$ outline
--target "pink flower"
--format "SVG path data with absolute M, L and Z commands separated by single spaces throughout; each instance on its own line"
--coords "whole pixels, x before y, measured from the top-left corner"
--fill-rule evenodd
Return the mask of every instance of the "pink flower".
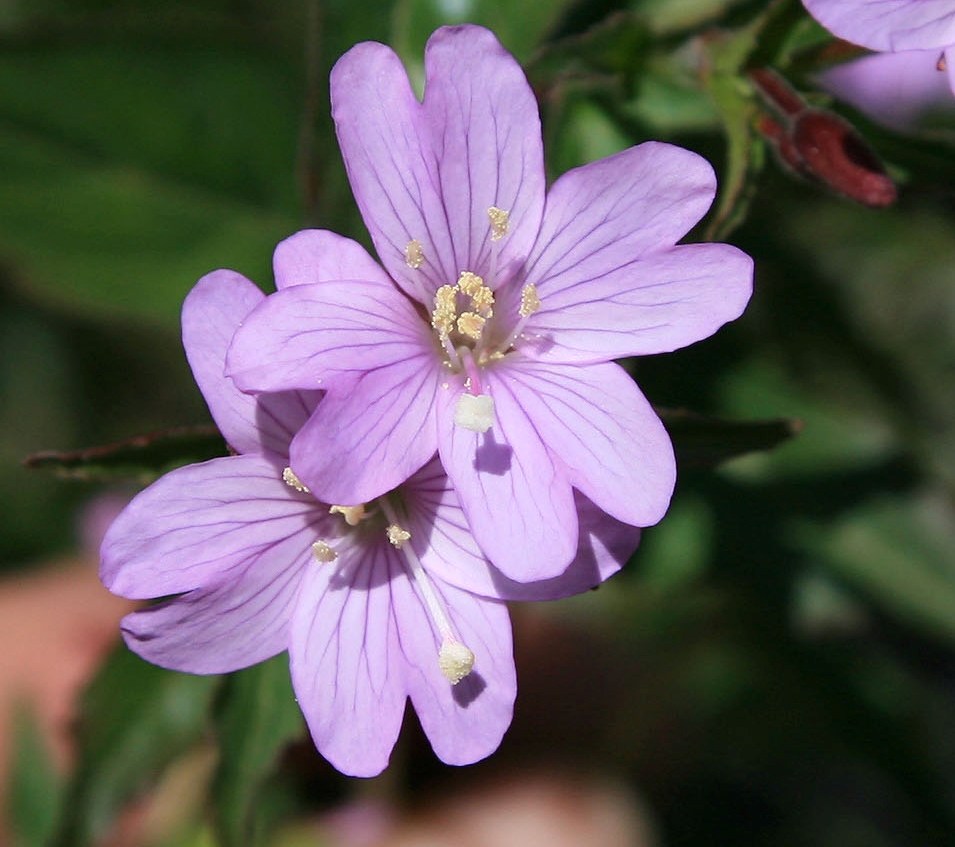
M 923 57 L 927 67 L 931 62 L 937 65 L 940 73 L 947 69 L 949 87 L 955 92 L 955 4 L 950 0 L 802 0 L 807 9 L 823 26 L 842 39 L 879 52 L 899 53 L 913 51 L 929 51 Z
M 288 443 L 319 402 L 320 394 L 296 392 L 255 397 L 239 392 L 223 374 L 226 349 L 237 326 L 265 297 L 251 282 L 229 271 L 216 271 L 199 281 L 183 307 L 183 339 L 190 365 L 215 420 L 235 454 L 173 471 L 136 496 L 110 527 L 102 545 L 101 579 L 112 592 L 131 599 L 170 598 L 125 617 L 122 631 L 129 647 L 147 660 L 169 668 L 202 674 L 233 671 L 289 650 L 294 691 L 319 751 L 341 771 L 356 776 L 372 776 L 386 767 L 409 697 L 439 758 L 454 765 L 473 762 L 493 753 L 510 723 L 516 687 L 509 618 L 503 599 L 549 599 L 586 590 L 616 571 L 636 547 L 639 531 L 616 522 L 579 497 L 581 533 L 575 562 L 555 580 L 533 585 L 512 583 L 491 567 L 470 535 L 460 507 L 437 460 L 428 462 L 398 488 L 359 506 L 328 506 L 309 493 L 288 466 Z
M 752 262 L 728 244 L 676 244 L 707 210 L 716 191 L 713 171 L 701 157 L 667 144 L 647 143 L 567 173 L 546 192 L 540 126 L 535 98 L 518 64 L 486 29 L 464 26 L 439 29 L 426 46 L 424 100 L 419 103 L 397 56 L 383 44 L 361 43 L 342 57 L 331 74 L 333 116 L 353 191 L 384 269 L 357 244 L 324 231 L 302 231 L 279 246 L 275 259 L 277 291 L 244 322 L 228 354 L 228 371 L 243 391 L 324 389 L 328 395 L 291 444 L 291 467 L 322 500 L 341 503 L 364 503 L 399 485 L 438 452 L 478 543 L 497 567 L 514 580 L 531 581 L 563 573 L 578 547 L 574 488 L 618 520 L 638 527 L 656 523 L 667 509 L 676 476 L 671 445 L 660 420 L 616 358 L 670 351 L 708 336 L 741 313 L 751 293 Z

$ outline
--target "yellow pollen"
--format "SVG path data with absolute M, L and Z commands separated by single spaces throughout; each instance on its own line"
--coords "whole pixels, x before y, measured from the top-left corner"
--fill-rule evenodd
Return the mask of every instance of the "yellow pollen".
M 463 644 L 446 636 L 439 651 L 438 664 L 442 673 L 452 685 L 456 685 L 472 671 L 475 659 L 473 652 Z
M 329 510 L 329 514 L 341 514 L 349 526 L 356 526 L 366 518 L 364 503 L 359 505 L 351 506 L 332 505 Z
M 337 559 L 338 553 L 324 541 L 318 540 L 311 545 L 314 558 L 321 563 L 329 563 Z
M 466 296 L 473 297 L 478 290 L 484 287 L 484 282 L 481 277 L 469 271 L 462 271 L 457 282 L 457 289 Z
M 411 533 L 396 524 L 390 524 L 386 530 L 386 535 L 390 543 L 395 547 L 399 549 L 411 538 Z
M 283 471 L 282 478 L 285 483 L 294 489 L 302 493 L 310 493 L 310 489 L 304 485 L 290 467 L 286 467 Z
M 482 286 L 470 296 L 471 306 L 472 310 L 480 314 L 486 318 L 490 318 L 493 313 L 494 295 L 490 288 Z
M 457 328 L 460 333 L 476 341 L 480 339 L 482 330 L 487 319 L 473 312 L 465 312 L 457 319 Z
M 420 268 L 424 261 L 424 255 L 421 243 L 415 239 L 411 239 L 404 249 L 405 261 L 408 267 L 415 270 Z
M 509 211 L 492 206 L 486 211 L 490 220 L 492 229 L 491 236 L 492 241 L 497 241 L 504 237 L 508 232 L 509 228 Z
M 456 290 L 454 286 L 443 285 L 436 291 L 434 301 L 435 305 L 432 315 L 432 326 L 443 336 L 449 335 L 453 328 L 456 315 Z
M 539 310 L 541 306 L 541 301 L 537 293 L 536 286 L 531 283 L 527 283 L 523 288 L 521 292 L 521 303 L 519 309 L 519 313 L 521 317 L 527 317 Z

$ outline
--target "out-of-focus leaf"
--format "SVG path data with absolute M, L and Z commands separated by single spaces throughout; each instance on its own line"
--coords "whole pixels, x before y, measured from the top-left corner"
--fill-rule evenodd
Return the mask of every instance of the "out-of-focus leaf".
M 46 451 L 33 454 L 24 461 L 27 466 L 36 469 L 51 470 L 60 476 L 83 480 L 110 481 L 127 479 L 147 483 L 169 470 L 187 464 L 203 461 L 227 454 L 226 445 L 218 429 L 211 424 L 173 429 L 134 437 L 117 443 L 75 451 Z
M 861 508 L 824 532 L 807 526 L 801 534 L 812 551 L 821 556 L 829 568 L 899 620 L 948 641 L 955 641 L 955 529 L 952 525 L 950 504 L 940 497 L 927 497 L 922 500 L 881 500 Z
M 213 786 L 216 826 L 222 847 L 249 847 L 262 841 L 263 833 L 257 813 L 259 791 L 274 769 L 278 757 L 286 746 L 303 733 L 303 720 L 290 684 L 287 655 L 283 653 L 273 659 L 230 676 L 223 690 L 217 716 L 220 759 Z
M 658 410 L 672 440 L 680 463 L 686 466 L 697 466 L 710 467 L 728 459 L 752 452 L 772 449 L 794 437 L 801 431 L 802 425 L 798 420 L 786 419 L 739 421 L 709 417 L 683 410 Z
M 11 736 L 14 748 L 8 789 L 7 808 L 7 818 L 12 827 L 16 847 L 44 847 L 53 832 L 60 800 L 60 782 L 45 742 L 33 714 L 26 707 L 18 711 Z
M 167 765 L 199 739 L 207 725 L 207 714 L 220 681 L 220 677 L 179 674 L 146 663 L 120 644 L 100 670 L 83 697 L 78 734 L 78 760 L 65 795 L 54 847 L 85 847 L 98 841 L 107 833 L 117 814 L 127 802 L 156 781 Z

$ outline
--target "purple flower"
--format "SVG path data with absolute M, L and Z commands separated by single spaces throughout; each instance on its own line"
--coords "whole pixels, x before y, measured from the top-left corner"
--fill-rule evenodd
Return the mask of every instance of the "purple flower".
M 676 470 L 669 438 L 652 408 L 615 358 L 665 352 L 704 338 L 741 313 L 751 293 L 752 261 L 731 245 L 675 245 L 709 208 L 716 187 L 712 170 L 702 158 L 676 147 L 650 142 L 564 174 L 546 194 L 537 102 L 518 64 L 485 28 L 464 26 L 439 29 L 426 46 L 424 101 L 417 101 L 397 55 L 379 43 L 360 43 L 336 63 L 331 80 L 333 114 L 349 178 L 384 270 L 358 244 L 323 231 L 302 231 L 280 245 L 275 256 L 277 292 L 253 313 L 236 335 L 228 359 L 228 370 L 243 391 L 326 389 L 327 397 L 291 444 L 292 466 L 320 498 L 334 502 L 365 502 L 398 485 L 439 452 L 476 538 L 493 563 L 511 578 L 527 581 L 559 575 L 573 558 L 579 542 L 574 488 L 623 523 L 647 527 L 662 518 L 672 493 Z
M 913 128 L 929 115 L 938 112 L 951 112 L 953 104 L 952 93 L 947 77 L 937 69 L 938 51 L 912 51 L 869 55 L 832 67 L 817 75 L 819 86 L 842 101 L 847 102 L 873 120 L 886 126 L 901 130 Z
M 226 349 L 237 326 L 265 297 L 251 282 L 232 272 L 218 270 L 199 281 L 183 307 L 183 339 L 190 365 L 219 428 L 237 454 L 172 471 L 137 496 L 110 527 L 102 547 L 101 578 L 113 592 L 132 599 L 171 598 L 126 616 L 122 629 L 129 648 L 158 665 L 195 673 L 219 673 L 246 667 L 288 649 L 294 690 L 319 751 L 343 772 L 365 777 L 385 768 L 409 697 L 438 756 L 447 763 L 467 764 L 493 753 L 510 722 L 516 689 L 510 625 L 504 599 L 549 599 L 583 591 L 615 572 L 636 546 L 638 531 L 614 521 L 580 498 L 581 542 L 573 566 L 555 580 L 534 585 L 512 583 L 488 564 L 468 531 L 464 517 L 438 461 L 428 462 L 397 489 L 362 505 L 330 506 L 313 498 L 289 466 L 287 444 L 320 400 L 317 392 L 254 396 L 240 393 L 223 374 Z
M 955 92 L 955 4 L 950 0 L 802 0 L 808 11 L 825 27 L 841 39 L 881 52 L 931 51 L 931 55 L 924 55 L 924 62 L 936 64 L 940 72 L 946 69 L 949 86 Z

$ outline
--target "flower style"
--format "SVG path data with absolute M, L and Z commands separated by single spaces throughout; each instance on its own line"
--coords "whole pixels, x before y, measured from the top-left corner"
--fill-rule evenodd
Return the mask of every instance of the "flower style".
M 398 57 L 381 43 L 359 44 L 338 61 L 331 78 L 332 111 L 350 183 L 384 269 L 354 242 L 323 231 L 302 231 L 279 246 L 276 256 L 276 292 L 244 322 L 228 354 L 228 371 L 242 391 L 326 390 L 328 395 L 290 445 L 292 466 L 318 497 L 333 502 L 365 502 L 402 483 L 438 451 L 476 538 L 493 563 L 507 576 L 524 582 L 563 573 L 579 545 L 574 488 L 618 520 L 640 527 L 656 523 L 667 509 L 676 476 L 671 444 L 657 415 L 615 358 L 665 352 L 701 339 L 741 313 L 751 293 L 752 263 L 746 255 L 726 244 L 675 245 L 708 209 L 715 192 L 714 172 L 700 156 L 666 144 L 648 143 L 566 173 L 546 192 L 537 102 L 518 64 L 485 28 L 463 26 L 440 29 L 428 40 L 424 99 L 417 100 Z
M 808 11 L 825 27 L 840 38 L 878 52 L 913 53 L 927 67 L 935 65 L 940 72 L 946 71 L 950 89 L 955 92 L 955 4 L 950 0 L 802 0 Z
M 131 649 L 155 664 L 195 673 L 220 673 L 246 667 L 288 649 L 295 692 L 318 750 L 342 772 L 370 777 L 385 768 L 400 727 L 406 698 L 410 697 L 437 755 L 447 763 L 466 764 L 487 756 L 497 747 L 510 722 L 516 689 L 509 617 L 502 599 L 549 599 L 586 590 L 616 571 L 636 546 L 639 532 L 607 517 L 580 498 L 582 535 L 577 558 L 565 574 L 545 584 L 514 584 L 490 567 L 468 532 L 461 509 L 437 460 L 429 462 L 397 489 L 362 505 L 330 506 L 315 500 L 288 465 L 288 442 L 320 400 L 318 392 L 252 396 L 239 392 L 223 374 L 226 349 L 236 327 L 265 296 L 239 274 L 218 270 L 199 281 L 183 307 L 183 340 L 191 367 L 219 427 L 236 454 L 172 471 L 137 496 L 111 526 L 102 545 L 101 578 L 111 591 L 131 599 L 171 598 L 125 617 L 122 632 Z

